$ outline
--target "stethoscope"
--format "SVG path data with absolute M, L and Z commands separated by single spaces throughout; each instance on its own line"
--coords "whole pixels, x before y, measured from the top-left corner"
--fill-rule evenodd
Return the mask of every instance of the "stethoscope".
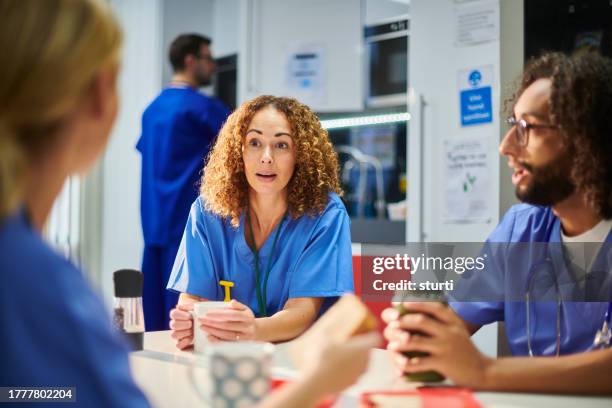
M 530 309 L 532 284 L 537 268 L 545 265 L 549 265 L 553 266 L 552 276 L 556 293 L 556 322 L 555 355 L 560 356 L 561 334 L 561 322 L 562 300 L 555 272 L 554 265 L 550 258 L 546 257 L 544 260 L 537 263 L 530 268 L 528 275 L 527 284 L 525 288 L 526 318 L 526 332 L 528 353 L 530 357 L 535 356 L 531 342 L 531 313 Z M 602 327 L 596 333 L 590 350 L 611 348 L 612 343 L 612 328 L 610 324 L 612 316 L 612 302 L 609 302 L 607 310 L 604 316 Z
M 609 348 L 612 344 L 612 329 L 610 325 L 612 314 L 612 302 L 610 302 L 607 309 L 602 326 L 596 333 L 593 344 L 593 349 L 600 349 Z
M 526 287 L 525 286 L 526 333 L 528 353 L 531 358 L 535 355 L 532 348 L 531 339 L 531 313 L 530 309 L 531 299 L 531 293 L 533 278 L 535 275 L 535 271 L 541 266 L 553 265 L 549 257 L 532 266 L 529 271 Z M 559 356 L 560 352 L 561 336 L 561 319 L 562 301 L 554 269 L 552 275 L 557 296 L 556 301 L 556 340 L 555 355 Z

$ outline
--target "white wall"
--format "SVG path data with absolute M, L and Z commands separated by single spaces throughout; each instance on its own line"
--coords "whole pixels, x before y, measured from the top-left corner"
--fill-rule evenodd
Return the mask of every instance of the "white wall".
M 394 0 L 361 0 L 365 2 L 365 25 L 370 25 L 379 23 L 381 21 L 391 19 L 398 16 L 409 14 L 409 1 L 407 0 L 402 1 Z
M 239 26 L 240 0 L 214 0 L 213 6 L 212 25 L 213 32 L 212 36 L 213 42 L 212 46 L 213 54 L 217 57 L 221 57 L 233 54 L 238 53 L 239 33 L 240 28 Z
M 358 111 L 363 109 L 363 39 L 361 2 L 357 0 L 242 0 L 241 5 L 241 20 L 238 101 L 242 102 L 262 94 L 270 94 L 296 97 L 318 112 L 343 111 Z M 296 53 L 306 51 L 319 55 L 320 66 L 317 72 L 321 72 L 322 84 L 304 89 L 287 85 L 289 58 Z
M 140 118 L 145 106 L 159 93 L 161 80 L 160 60 L 161 26 L 160 22 L 162 7 L 161 0 L 148 0 L 145 7 L 141 2 L 129 0 L 112 0 L 111 4 L 123 28 L 124 36 L 123 58 L 119 82 L 120 108 L 114 130 L 102 163 L 101 250 L 100 272 L 101 286 L 107 300 L 113 295 L 112 272 L 117 269 L 124 268 L 140 269 L 143 244 L 140 222 L 139 200 L 140 196 L 140 157 L 135 148 L 140 132 Z
M 162 64 L 163 69 L 162 84 L 167 84 L 172 76 L 172 70 L 168 60 L 167 51 L 173 39 L 180 34 L 193 32 L 204 35 L 209 37 L 213 37 L 213 0 L 161 0 L 163 3 L 162 26 L 163 26 L 162 49 L 161 61 L 156 65 Z M 215 44 L 213 41 L 213 48 Z
M 415 95 L 423 95 L 427 103 L 424 112 L 423 150 L 425 155 L 422 175 L 418 170 L 419 152 L 415 149 L 409 150 L 409 167 L 409 187 L 422 182 L 422 194 L 414 190 L 407 192 L 415 197 L 410 204 L 411 210 L 416 200 L 423 196 L 424 204 L 420 217 L 409 219 L 409 236 L 414 238 L 415 221 L 422 219 L 424 241 L 471 242 L 483 242 L 497 224 L 499 204 L 499 155 L 497 149 L 500 130 L 499 108 L 500 104 L 500 40 L 496 40 L 467 46 L 457 46 L 455 42 L 454 19 L 454 8 L 464 5 L 445 0 L 412 0 L 411 5 L 411 28 L 409 68 L 411 78 L 409 86 Z M 490 209 L 487 219 L 479 219 L 466 222 L 447 222 L 444 218 L 447 203 L 451 202 L 446 195 L 446 141 L 452 142 L 475 139 L 486 143 L 489 182 L 486 199 Z M 490 65 L 493 73 L 492 96 L 492 122 L 473 126 L 461 126 L 458 81 L 458 72 Z M 419 107 L 415 98 L 411 107 L 412 116 L 409 132 L 415 138 L 422 134 Z M 483 4 L 480 0 L 466 3 L 466 5 Z M 413 180 L 420 175 L 422 180 Z

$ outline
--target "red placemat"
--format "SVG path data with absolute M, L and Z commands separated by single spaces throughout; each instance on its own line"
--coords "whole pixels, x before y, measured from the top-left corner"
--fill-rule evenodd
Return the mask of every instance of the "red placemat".
M 384 399 L 391 401 L 397 397 L 397 399 L 408 397 L 420 398 L 421 408 L 435 408 L 439 407 L 450 408 L 481 408 L 481 406 L 475 399 L 471 391 L 467 389 L 451 387 L 445 388 L 420 388 L 415 390 L 395 391 L 374 391 L 366 392 L 361 395 L 361 406 L 371 408 L 377 407 L 373 400 L 380 399 Z M 384 407 L 384 403 L 378 406 Z
M 322 401 L 317 404 L 317 408 L 331 408 L 337 399 L 334 397 L 330 397 Z M 276 390 L 284 385 L 292 382 L 291 380 L 279 379 L 272 379 L 271 388 L 272 390 Z

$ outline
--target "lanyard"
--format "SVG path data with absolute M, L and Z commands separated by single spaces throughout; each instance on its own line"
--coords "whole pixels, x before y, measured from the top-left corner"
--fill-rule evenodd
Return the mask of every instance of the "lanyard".
M 264 274 L 263 291 L 262 290 L 260 282 L 259 261 L 259 252 L 256 247 L 253 229 L 249 210 L 247 207 L 247 219 L 249 226 L 252 242 L 251 250 L 253 253 L 255 260 L 255 271 L 256 283 L 257 299 L 259 307 L 259 315 L 262 317 L 267 317 L 266 298 L 267 286 L 272 258 L 274 254 L 277 241 L 279 235 L 287 213 L 284 214 L 277 228 L 274 238 L 271 251 L 268 260 Z

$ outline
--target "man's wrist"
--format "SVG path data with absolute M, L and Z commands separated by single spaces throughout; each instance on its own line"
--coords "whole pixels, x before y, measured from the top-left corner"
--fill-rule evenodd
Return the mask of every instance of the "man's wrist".
M 497 365 L 499 364 L 499 360 L 495 358 L 491 358 L 483 355 L 482 366 L 482 378 L 480 384 L 476 384 L 474 388 L 485 390 L 494 390 L 498 388 L 497 383 L 498 383 L 497 372 Z

